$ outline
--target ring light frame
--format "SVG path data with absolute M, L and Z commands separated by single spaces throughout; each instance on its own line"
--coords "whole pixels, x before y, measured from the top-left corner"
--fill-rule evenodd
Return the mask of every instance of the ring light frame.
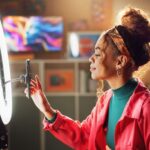
M 26 73 L 20 76 L 20 77 L 13 80 L 11 80 L 9 64 L 9 60 L 8 55 L 7 48 L 5 40 L 5 38 L 1 21 L 0 22 L 0 116 L 2 120 L 5 125 L 9 123 L 11 119 L 12 113 L 12 89 L 11 82 L 21 81 L 19 82 L 26 84 L 26 86 L 28 90 L 28 98 L 30 98 L 30 82 L 31 78 L 30 67 L 30 61 L 28 58 L 26 61 Z
M 12 114 L 12 91 L 11 82 L 9 82 L 6 84 L 5 84 L 6 82 L 11 80 L 9 64 L 8 54 L 6 44 L 3 30 L 2 25 L 0 20 L 0 61 L 1 59 L 0 66 L 0 115 L 2 120 L 4 124 L 8 124 L 10 122 Z

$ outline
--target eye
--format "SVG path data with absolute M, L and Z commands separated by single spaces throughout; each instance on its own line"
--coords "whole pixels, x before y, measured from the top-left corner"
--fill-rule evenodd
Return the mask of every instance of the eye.
M 101 54 L 95 54 L 97 53 L 93 54 L 97 57 L 101 56 L 99 55 Z

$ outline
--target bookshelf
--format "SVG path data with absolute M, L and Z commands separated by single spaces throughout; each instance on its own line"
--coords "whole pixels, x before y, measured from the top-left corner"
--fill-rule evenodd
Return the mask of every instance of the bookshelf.
M 54 95 L 61 96 L 96 96 L 96 92 L 97 82 L 92 80 L 90 76 L 88 59 L 55 59 L 53 60 L 31 60 L 31 74 L 33 79 L 36 74 L 39 76 L 43 88 L 46 94 L 46 95 L 51 96 L 56 96 Z M 61 86 L 65 89 L 58 89 L 60 83 L 54 83 L 57 88 L 53 89 L 51 86 L 51 89 L 47 89 L 46 86 L 50 81 L 48 81 L 47 72 L 55 73 L 56 71 L 56 80 L 60 80 L 58 79 L 61 78 L 61 74 L 65 73 L 69 73 L 72 71 L 73 78 L 69 75 L 71 74 L 66 74 L 67 80 L 71 80 L 71 90 L 64 87 L 69 85 L 65 85 Z M 15 78 L 18 77 L 25 72 L 25 61 L 21 61 L 17 62 L 13 60 L 10 63 L 11 74 L 11 78 Z M 12 84 L 13 88 L 13 95 L 20 96 L 24 96 L 24 92 L 23 92 L 25 87 L 24 85 L 18 82 L 19 83 L 14 83 Z M 57 74 L 58 70 L 59 72 L 58 76 Z M 48 77 L 51 78 L 52 76 Z

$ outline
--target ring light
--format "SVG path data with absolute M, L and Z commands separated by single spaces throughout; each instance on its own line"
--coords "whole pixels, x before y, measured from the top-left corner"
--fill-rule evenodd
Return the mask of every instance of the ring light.
M 4 83 L 7 81 L 11 80 L 10 74 L 9 61 L 8 57 L 7 48 L 6 46 L 4 34 L 1 22 L 0 23 L 0 112 L 1 118 L 4 124 L 8 124 L 11 118 L 12 114 L 12 93 L 11 82 L 10 82 L 6 84 Z
M 28 98 L 30 98 L 30 82 L 31 78 L 30 69 L 30 61 L 28 58 L 26 61 L 26 73 L 22 75 L 18 78 L 11 80 L 9 64 L 8 54 L 6 45 L 5 40 L 4 34 L 1 22 L 0 23 L 0 115 L 2 120 L 5 125 L 9 123 L 11 119 L 12 113 L 12 91 L 11 82 L 21 81 L 19 82 L 24 83 L 25 83 L 28 90 Z

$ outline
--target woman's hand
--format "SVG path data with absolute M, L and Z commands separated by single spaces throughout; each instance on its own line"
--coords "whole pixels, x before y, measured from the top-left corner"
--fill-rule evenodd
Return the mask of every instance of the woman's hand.
M 51 119 L 53 116 L 55 111 L 53 109 L 50 105 L 42 89 L 42 88 L 41 84 L 37 75 L 36 74 L 34 81 L 32 78 L 30 84 L 30 89 L 31 97 L 34 103 L 39 110 L 44 114 L 47 119 Z M 25 92 L 25 93 L 27 97 L 27 93 L 28 91 L 26 87 Z

